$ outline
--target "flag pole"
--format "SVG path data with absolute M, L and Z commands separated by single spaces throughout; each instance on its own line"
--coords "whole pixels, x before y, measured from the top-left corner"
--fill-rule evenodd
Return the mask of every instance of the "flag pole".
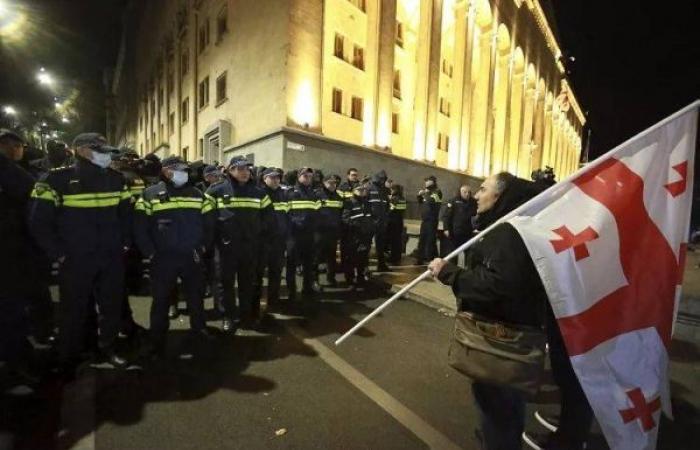
M 567 183 L 579 176 L 580 171 L 587 171 L 607 160 L 607 158 L 631 142 L 641 138 L 692 110 L 700 107 L 700 99 L 694 102 L 620 144 L 585 167 L 573 173 L 558 183 L 550 187 L 501 218 L 443 258 L 447 262 L 470 247 L 484 235 L 496 226 L 515 217 L 525 210 L 550 197 L 554 197 L 557 191 Z M 430 276 L 431 271 L 427 270 L 397 292 L 335 341 L 335 346 L 339 345 L 396 300 L 409 291 L 419 283 Z

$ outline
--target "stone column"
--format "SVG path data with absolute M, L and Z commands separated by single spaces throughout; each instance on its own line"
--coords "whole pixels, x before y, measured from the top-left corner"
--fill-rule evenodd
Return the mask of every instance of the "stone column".
M 491 31 L 489 35 L 489 44 L 491 47 L 489 75 L 489 82 L 487 108 L 487 116 L 485 134 L 485 142 L 484 149 L 482 174 L 485 176 L 491 175 L 491 151 L 493 139 L 492 132 L 495 120 L 494 113 L 494 91 L 496 86 L 495 81 L 498 49 L 497 42 L 498 31 L 497 30 L 497 20 L 494 18 Z
M 378 33 L 379 37 L 377 77 L 378 81 L 377 86 L 376 145 L 383 148 L 391 146 L 392 130 L 393 94 L 395 41 L 397 9 L 396 0 L 380 0 L 379 25 Z
M 519 129 L 520 138 L 517 147 L 518 154 L 517 157 L 518 164 L 516 170 L 517 174 L 524 177 L 529 177 L 534 157 L 531 145 L 533 138 L 532 134 L 533 124 L 533 117 L 536 99 L 536 92 L 535 88 L 531 87 L 529 80 L 525 79 L 524 83 L 526 87 L 523 98 L 523 111 L 521 115 L 521 123 Z
M 461 128 L 459 142 L 459 152 L 458 167 L 460 171 L 466 171 L 468 167 L 469 155 L 469 139 L 471 116 L 472 92 L 472 64 L 474 57 L 474 42 L 476 23 L 475 19 L 476 15 L 476 9 L 473 1 L 469 1 L 467 8 L 467 25 L 465 33 L 467 37 L 465 47 L 465 52 L 463 74 L 463 87 L 462 98 L 461 121 L 460 126 Z
M 364 98 L 363 136 L 362 141 L 363 145 L 367 146 L 374 147 L 376 143 L 376 136 L 379 69 L 380 27 L 380 17 L 383 0 L 376 0 L 372 1 L 367 1 L 366 14 L 366 47 L 365 68 L 366 82 Z M 391 36 L 390 41 L 391 45 L 395 45 L 395 38 Z
M 460 169 L 462 118 L 464 106 L 464 95 L 465 87 L 469 88 L 470 82 L 466 73 L 470 71 L 470 56 L 471 52 L 468 45 L 468 35 L 471 30 L 469 23 L 468 11 L 470 2 L 466 0 L 460 0 L 454 6 L 454 14 L 455 18 L 454 31 L 455 40 L 454 45 L 454 64 L 452 89 L 450 102 L 452 106 L 450 122 L 450 147 L 448 151 L 448 168 L 454 170 Z
M 440 51 L 442 12 L 442 0 L 421 0 L 421 7 L 419 32 L 415 110 L 414 148 L 414 159 L 424 160 L 422 159 L 434 160 L 436 141 L 436 126 L 440 60 Z

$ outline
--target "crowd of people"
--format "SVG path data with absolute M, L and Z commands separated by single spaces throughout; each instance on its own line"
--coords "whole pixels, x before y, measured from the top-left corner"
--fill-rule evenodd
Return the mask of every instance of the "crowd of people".
M 295 170 L 255 166 L 239 155 L 222 165 L 189 164 L 176 155 L 160 159 L 153 153 L 142 158 L 132 150 L 112 147 L 99 133 L 80 133 L 70 146 L 50 140 L 46 155 L 35 159 L 20 136 L 6 129 L 0 136 L 0 160 L 2 216 L 3 252 L 2 308 L 3 334 L 0 360 L 20 369 L 28 348 L 27 339 L 56 347 L 59 371 L 71 373 L 87 360 L 101 367 L 122 368 L 134 363 L 117 351 L 118 335 L 141 338 L 141 357 L 156 358 L 164 355 L 170 320 L 179 316 L 178 298 L 185 298 L 193 337 L 205 341 L 213 339 L 205 320 L 204 298 L 211 295 L 225 332 L 257 328 L 261 319 L 261 301 L 264 297 L 268 309 L 304 302 L 312 304 L 324 286 L 336 287 L 341 281 L 353 289 L 364 289 L 368 281 L 371 249 L 375 249 L 377 272 L 400 264 L 407 240 L 404 218 L 407 208 L 403 187 L 390 179 L 384 170 L 363 177 L 356 168 L 347 169 L 345 178 L 306 166 Z M 421 215 L 420 241 L 414 255 L 420 265 L 438 256 L 438 225 L 442 208 L 446 240 L 442 245 L 443 253 L 467 240 L 476 206 L 466 185 L 455 198 L 444 203 L 436 178 L 430 175 L 416 197 Z M 134 320 L 128 298 L 135 294 L 153 296 L 148 333 Z M 49 285 L 58 284 L 58 314 L 54 314 Z M 86 336 L 97 336 L 96 351 L 86 352 Z

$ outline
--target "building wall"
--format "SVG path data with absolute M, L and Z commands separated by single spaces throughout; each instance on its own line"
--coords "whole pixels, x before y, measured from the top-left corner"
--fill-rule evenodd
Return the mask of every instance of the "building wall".
M 114 132 L 145 154 L 165 145 L 163 153 L 176 152 L 190 159 L 220 160 L 222 150 L 243 146 L 286 126 L 312 132 L 357 148 L 377 150 L 400 158 L 408 167 L 437 167 L 480 177 L 506 169 L 526 178 L 533 169 L 552 165 L 560 178 L 577 169 L 584 118 L 563 74 L 558 46 L 538 0 L 235 0 L 157 0 L 134 3 L 126 44 L 121 79 L 127 81 L 129 90 L 115 94 Z M 216 80 L 226 73 L 226 99 L 216 101 Z M 208 101 L 200 105 L 199 83 L 209 76 Z M 227 32 L 218 37 L 217 18 L 225 10 Z M 209 39 L 200 53 L 199 34 L 209 24 Z M 183 63 L 189 67 L 183 76 Z

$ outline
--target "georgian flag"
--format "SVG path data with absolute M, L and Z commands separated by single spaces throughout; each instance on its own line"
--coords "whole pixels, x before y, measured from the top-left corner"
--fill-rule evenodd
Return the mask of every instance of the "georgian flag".
M 611 449 L 655 449 L 661 411 L 671 418 L 668 353 L 681 287 L 692 200 L 694 156 L 700 101 L 695 103 L 626 142 L 520 208 L 508 220 L 520 233 L 536 266 L 550 300 L 574 368 Z

